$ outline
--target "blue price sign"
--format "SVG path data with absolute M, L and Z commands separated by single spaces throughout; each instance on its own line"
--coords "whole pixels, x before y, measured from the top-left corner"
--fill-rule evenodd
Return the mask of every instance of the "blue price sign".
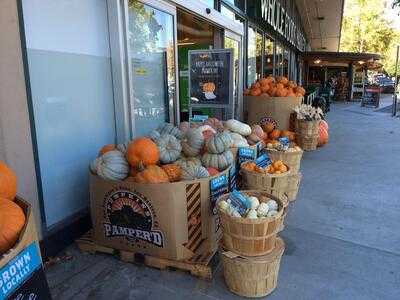
M 262 155 L 257 158 L 255 162 L 258 167 L 260 167 L 264 168 L 270 165 L 272 162 L 268 154 L 267 153 L 263 153 Z
M 219 197 L 228 192 L 228 180 L 227 176 L 225 174 L 215 177 L 210 180 L 210 194 L 211 208 L 213 213 L 215 214 L 217 213 L 215 207 L 216 202 Z
M 229 171 L 229 191 L 233 191 L 233 190 L 237 189 L 237 170 L 236 166 L 232 166 Z
M 235 190 L 233 191 L 232 191 L 229 198 L 231 201 L 231 205 L 238 211 L 241 216 L 244 216 L 246 213 L 249 208 L 250 210 L 251 204 L 250 202 L 243 194 L 236 190 Z
M 256 159 L 257 151 L 256 149 L 247 147 L 239 147 L 238 152 L 238 159 L 239 165 L 244 162 L 250 160 L 254 160 Z

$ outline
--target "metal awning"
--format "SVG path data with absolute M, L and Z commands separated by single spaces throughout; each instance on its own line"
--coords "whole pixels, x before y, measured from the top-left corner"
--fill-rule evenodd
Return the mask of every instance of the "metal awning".
M 344 8 L 344 0 L 295 0 L 297 6 L 300 14 L 306 35 L 312 51 L 339 51 L 342 19 Z

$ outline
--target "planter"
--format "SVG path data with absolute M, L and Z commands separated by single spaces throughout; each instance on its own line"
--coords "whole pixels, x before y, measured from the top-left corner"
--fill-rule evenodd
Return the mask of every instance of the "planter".
M 283 229 L 283 223 L 287 212 L 288 202 L 279 198 L 273 196 L 265 192 L 259 191 L 242 191 L 242 193 L 250 196 L 254 196 L 260 199 L 262 196 L 266 198 L 266 201 L 270 199 L 277 201 L 278 205 L 278 214 L 272 217 L 268 217 L 255 219 L 251 219 L 235 217 L 229 215 L 223 211 L 219 211 L 221 222 L 223 241 L 223 247 L 228 250 L 244 256 L 258 256 L 270 253 L 275 247 L 277 233 Z M 217 201 L 226 200 L 229 198 L 229 194 L 226 194 Z
M 298 173 L 300 169 L 301 160 L 303 155 L 303 151 L 302 150 L 298 151 L 280 151 L 273 149 L 266 149 L 266 150 L 269 156 L 272 161 L 280 160 L 284 162 L 290 169 L 291 173 Z
M 279 271 L 281 258 L 283 254 L 285 246 L 283 241 L 281 238 L 277 238 L 272 252 L 267 255 L 258 257 L 251 257 L 239 256 L 232 252 L 221 251 L 221 255 L 225 281 L 230 291 L 238 295 L 246 297 L 263 297 L 273 292 L 277 285 Z

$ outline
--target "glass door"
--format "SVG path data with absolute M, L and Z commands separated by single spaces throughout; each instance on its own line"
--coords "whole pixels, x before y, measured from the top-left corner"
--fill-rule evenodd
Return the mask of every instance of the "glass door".
M 128 6 L 128 45 L 129 70 L 130 78 L 129 83 L 131 88 L 132 94 L 130 101 L 131 111 L 131 117 L 134 121 L 133 136 L 141 136 L 146 134 L 160 125 L 165 122 L 174 122 L 174 107 L 176 90 L 175 63 L 175 19 L 174 10 L 166 10 L 165 6 L 157 5 L 156 1 L 150 1 L 146 4 L 140 1 L 130 0 Z
M 234 86 L 233 84 L 234 90 L 234 107 L 235 109 L 234 114 L 235 118 L 239 119 L 243 118 L 243 96 L 242 65 L 242 39 L 240 35 L 233 33 L 229 31 L 225 31 L 224 40 L 224 48 L 230 48 L 234 50 Z

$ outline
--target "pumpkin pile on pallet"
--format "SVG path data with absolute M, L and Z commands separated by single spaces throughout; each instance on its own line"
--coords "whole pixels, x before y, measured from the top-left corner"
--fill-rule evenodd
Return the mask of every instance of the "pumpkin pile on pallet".
M 284 244 L 282 239 L 277 236 L 282 229 L 288 205 L 286 201 L 262 191 L 246 190 L 240 192 L 234 191 L 221 197 L 218 201 L 218 211 L 220 216 L 223 236 L 220 254 L 222 261 L 225 281 L 229 289 L 236 294 L 247 297 L 262 297 L 268 295 L 276 288 L 281 258 L 284 251 Z
M 269 77 L 262 78 L 256 81 L 251 85 L 250 89 L 246 89 L 244 92 L 244 95 L 258 96 L 277 97 L 302 97 L 305 95 L 305 91 L 303 87 L 299 86 L 293 81 L 289 81 L 287 77 L 283 76 L 277 76 L 276 78 L 272 76 L 267 76 Z

